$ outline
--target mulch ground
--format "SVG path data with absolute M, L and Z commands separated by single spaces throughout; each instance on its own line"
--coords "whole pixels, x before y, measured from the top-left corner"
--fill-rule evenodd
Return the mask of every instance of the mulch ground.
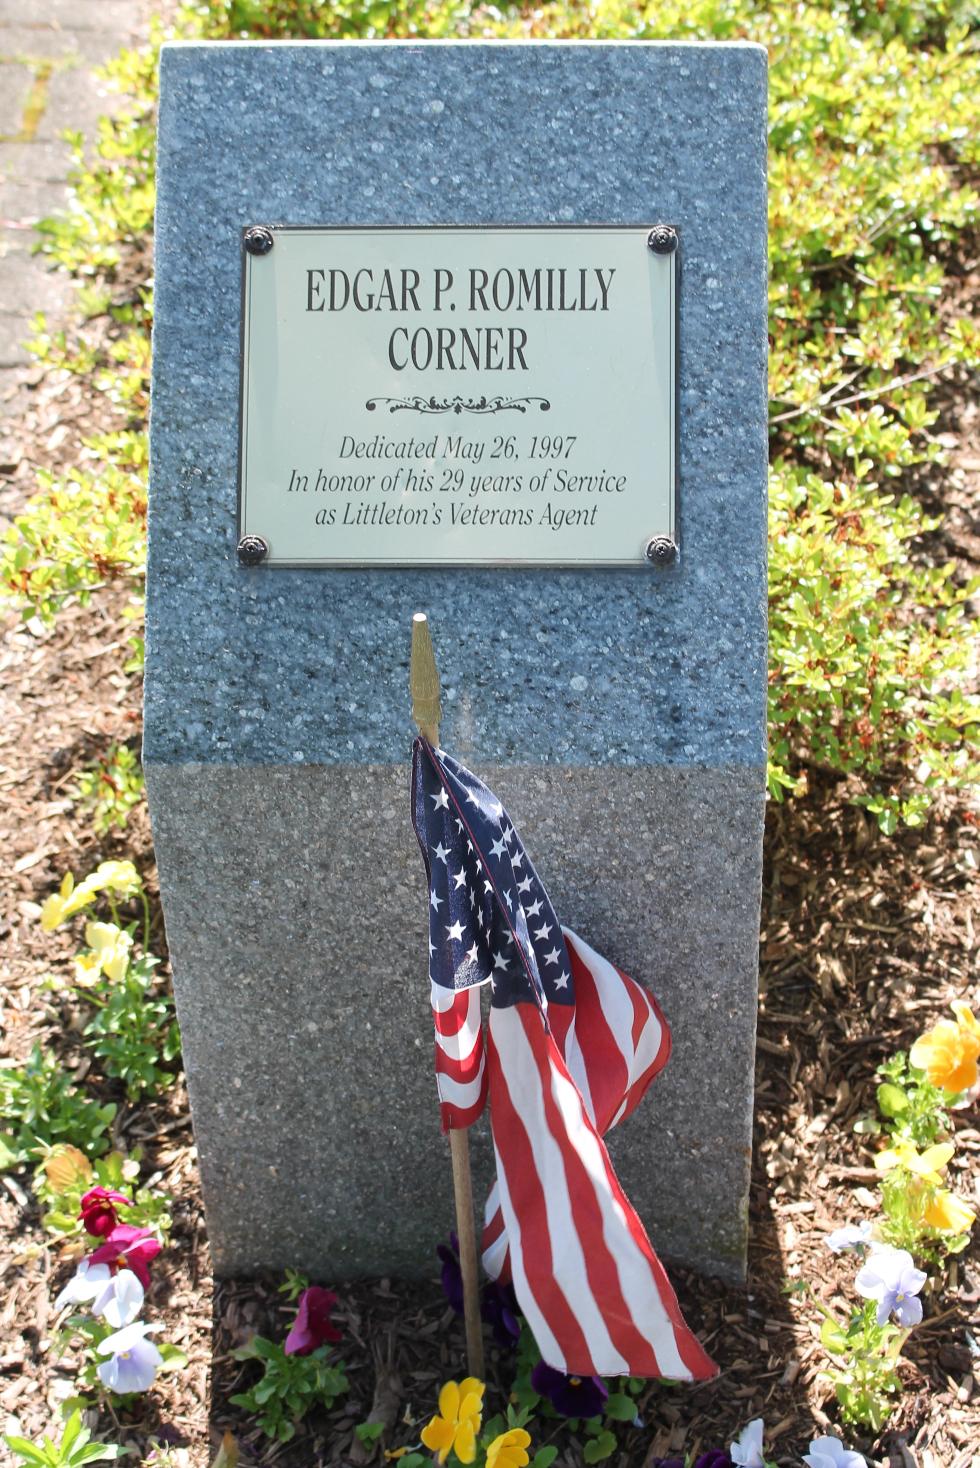
M 636 1468 L 663 1454 L 727 1444 L 746 1421 L 762 1414 L 774 1457 L 795 1464 L 813 1436 L 837 1421 L 814 1309 L 792 1285 L 805 1280 L 821 1300 L 847 1313 L 854 1264 L 831 1256 L 823 1241 L 828 1229 L 871 1214 L 872 1150 L 852 1128 L 873 1107 L 876 1065 L 945 1014 L 952 997 L 978 1004 L 975 918 L 979 860 L 977 815 L 960 799 L 945 800 L 922 829 L 886 839 L 833 781 L 816 776 L 807 801 L 769 809 L 761 951 L 761 989 L 749 1279 L 743 1290 L 675 1272 L 682 1304 L 723 1371 L 718 1381 L 692 1390 L 650 1386 L 641 1409 L 647 1426 L 630 1433 L 614 1462 Z M 239 1439 L 243 1463 L 302 1468 L 367 1461 L 352 1435 L 372 1407 L 392 1424 L 383 1446 L 415 1441 L 443 1379 L 464 1371 L 464 1335 L 438 1288 L 435 1258 L 430 1288 L 384 1280 L 338 1289 L 351 1394 L 332 1417 L 312 1418 L 297 1441 L 283 1448 L 268 1442 L 228 1399 L 249 1381 L 251 1369 L 229 1354 L 257 1331 L 281 1339 L 293 1315 L 274 1279 L 212 1284 L 186 1093 L 180 1081 L 159 1101 L 134 1108 L 87 1072 L 72 1006 L 41 983 L 71 956 L 69 936 L 40 932 L 38 907 L 69 867 L 79 876 L 105 857 L 131 857 L 154 888 L 153 854 L 145 808 L 138 808 L 125 831 L 99 840 L 71 796 L 74 772 L 116 740 L 138 737 L 139 683 L 121 670 L 129 651 L 122 613 L 131 589 L 112 585 L 95 593 L 88 607 L 68 607 L 53 630 L 9 617 L 0 662 L 0 863 L 8 878 L 0 931 L 3 1064 L 20 1063 L 37 1040 L 55 1050 L 97 1093 L 120 1102 L 113 1141 L 127 1150 L 143 1147 L 144 1177 L 174 1198 L 172 1244 L 158 1263 L 146 1313 L 189 1358 L 186 1370 L 161 1376 L 134 1413 L 99 1426 L 144 1455 L 152 1438 L 171 1447 L 167 1463 L 205 1468 L 227 1428 Z M 896 1468 L 979 1468 L 980 1452 L 980 1262 L 976 1242 L 926 1300 L 926 1319 L 911 1337 L 899 1367 L 905 1389 L 877 1442 L 850 1430 L 848 1442 Z M 26 1173 L 0 1177 L 0 1223 L 7 1240 L 0 1308 L 0 1426 L 12 1415 L 27 1436 L 51 1429 L 60 1403 L 73 1392 L 75 1361 L 52 1352 L 53 1298 L 73 1267 L 70 1251 L 45 1236 Z M 1 467 L 0 507 L 9 511 L 32 485 L 32 464 L 59 466 L 110 410 L 63 373 L 34 374 L 23 389 L 22 456 Z M 966 571 L 977 559 L 978 412 L 964 378 L 940 392 L 950 465 L 918 488 L 949 510 L 945 548 Z M 953 1186 L 967 1200 L 980 1199 L 980 1116 L 975 1106 L 957 1113 Z M 488 1372 L 495 1407 L 503 1405 L 508 1361 L 491 1351 Z M 574 1443 L 558 1459 L 563 1468 L 582 1461 Z M 153 946 L 165 951 L 158 914 Z

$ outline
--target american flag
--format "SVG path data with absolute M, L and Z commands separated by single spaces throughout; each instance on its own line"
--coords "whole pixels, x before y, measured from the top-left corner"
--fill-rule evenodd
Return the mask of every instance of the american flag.
M 718 1371 L 685 1323 L 668 1279 L 613 1170 L 601 1135 L 632 1111 L 670 1055 L 669 1029 L 652 997 L 561 925 L 502 803 L 470 771 L 420 738 L 414 746 L 413 818 L 427 872 L 429 896 L 429 971 L 436 1032 L 436 1072 L 443 1130 L 471 1126 L 488 1103 L 498 1176 L 487 1205 L 482 1262 L 492 1278 L 511 1277 L 519 1304 L 547 1364 L 574 1375 L 629 1375 L 703 1381 Z M 488 1033 L 484 1043 L 479 990 L 490 986 Z

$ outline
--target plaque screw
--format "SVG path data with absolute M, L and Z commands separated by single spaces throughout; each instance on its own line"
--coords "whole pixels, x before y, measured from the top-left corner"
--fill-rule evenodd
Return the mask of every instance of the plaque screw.
M 254 566 L 259 564 L 265 559 L 269 552 L 268 544 L 262 537 L 254 535 L 246 535 L 240 539 L 237 548 L 237 555 L 240 563 L 246 566 Z
M 653 537 L 646 543 L 644 554 L 648 562 L 658 569 L 663 569 L 671 565 L 677 560 L 678 548 L 675 542 L 667 537 Z
M 650 250 L 656 254 L 663 255 L 671 254 L 676 250 L 678 243 L 677 231 L 670 225 L 656 225 L 650 231 L 647 238 L 647 243 Z
M 273 249 L 274 243 L 274 237 L 272 231 L 264 226 L 252 226 L 245 231 L 244 238 L 245 251 L 253 255 L 265 255 Z

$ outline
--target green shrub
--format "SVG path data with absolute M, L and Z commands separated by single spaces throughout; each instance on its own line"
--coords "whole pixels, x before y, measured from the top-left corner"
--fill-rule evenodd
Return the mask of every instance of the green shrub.
M 980 158 L 980 61 L 964 0 L 834 0 L 806 5 L 784 0 L 669 0 L 642 6 L 623 0 L 570 0 L 534 8 L 467 8 L 453 0 L 350 0 L 326 7 L 313 0 L 211 0 L 181 14 L 182 34 L 273 37 L 446 36 L 755 40 L 767 46 L 770 60 L 770 387 L 772 395 L 770 789 L 775 798 L 805 790 L 809 770 L 820 766 L 845 780 L 849 796 L 868 806 L 885 829 L 921 820 L 936 789 L 974 779 L 977 706 L 962 693 L 971 631 L 965 611 L 970 589 L 929 558 L 936 523 L 913 496 L 916 476 L 942 474 L 929 387 L 939 376 L 975 363 L 980 335 L 972 321 L 938 310 L 946 289 L 944 262 L 958 236 L 978 222 L 978 194 L 965 183 Z M 24 607 L 51 618 L 67 595 L 84 594 L 109 574 L 137 574 L 143 560 L 142 496 L 131 483 L 126 512 L 118 462 L 109 454 L 67 489 L 49 484 L 10 533 L 1 581 Z M 135 98 L 122 117 L 102 128 L 89 157 L 77 154 L 75 211 L 45 225 L 43 248 L 76 273 L 96 273 L 87 300 L 97 307 L 99 276 L 111 278 L 122 239 L 141 249 L 148 239 L 153 173 L 154 52 L 121 57 L 111 70 Z M 123 410 L 136 411 L 145 393 L 148 316 L 119 345 L 126 361 L 84 367 Z M 85 364 L 84 341 L 68 355 Z
M 121 828 L 126 825 L 130 812 L 143 798 L 144 779 L 137 754 L 129 744 L 113 742 L 103 756 L 80 771 L 72 798 L 90 812 L 94 830 L 99 834 L 106 834 L 113 826 Z
M 118 980 L 104 978 L 80 991 L 80 996 L 95 1006 L 95 1013 L 83 1030 L 84 1040 L 97 1057 L 104 1075 L 124 1082 L 129 1102 L 157 1094 L 176 1080 L 171 1065 L 180 1055 L 180 1037 L 171 995 L 154 991 L 154 973 L 158 960 L 150 953 L 128 964 L 124 977 Z
M 247 1345 L 230 1353 L 238 1361 L 257 1361 L 263 1369 L 260 1379 L 246 1391 L 230 1396 L 229 1401 L 254 1415 L 259 1426 L 266 1435 L 284 1443 L 295 1437 L 298 1422 L 315 1406 L 328 1411 L 348 1389 L 348 1382 L 341 1364 L 330 1362 L 331 1348 L 323 1345 L 307 1355 L 287 1354 L 283 1345 L 257 1335 Z
M 69 1142 L 90 1156 L 96 1156 L 106 1151 L 108 1144 L 105 1134 L 115 1115 L 116 1108 L 112 1103 L 101 1105 L 76 1088 L 69 1074 L 57 1057 L 35 1046 L 27 1062 L 22 1066 L 0 1070 L 0 1110 L 4 1118 L 5 1131 L 0 1137 L 0 1170 L 21 1166 L 44 1155 L 56 1143 Z

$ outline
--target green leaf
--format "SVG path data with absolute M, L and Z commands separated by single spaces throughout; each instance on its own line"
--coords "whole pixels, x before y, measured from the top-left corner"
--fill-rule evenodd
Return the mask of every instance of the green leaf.
M 16 1166 L 20 1160 L 19 1155 L 15 1148 L 15 1139 L 8 1133 L 0 1134 L 0 1171 L 7 1171 Z
M 70 1415 L 65 1425 L 62 1436 L 61 1447 L 62 1456 L 66 1456 L 72 1447 L 77 1443 L 80 1448 L 90 1441 L 91 1434 L 83 1425 L 80 1411 L 75 1410 Z
M 385 1424 L 381 1422 L 366 1422 L 354 1426 L 355 1435 L 362 1444 L 369 1445 L 377 1441 L 384 1431 Z
M 898 1086 L 887 1082 L 880 1085 L 877 1089 L 877 1101 L 879 1109 L 886 1118 L 893 1118 L 908 1110 L 909 1099 L 905 1091 Z
M 535 1455 L 531 1463 L 530 1468 L 551 1468 L 558 1454 L 558 1448 L 554 1446 L 546 1446 L 539 1450 Z
M 52 1461 L 43 1450 L 39 1449 L 29 1441 L 18 1436 L 10 1435 L 5 1435 L 5 1440 L 12 1449 L 28 1463 L 40 1465 L 44 1468 L 48 1468 Z
M 173 1370 L 182 1369 L 188 1365 L 188 1356 L 182 1349 L 170 1343 L 162 1342 L 158 1347 L 162 1360 L 160 1370 Z
M 627 1422 L 631 1422 L 635 1419 L 637 1410 L 635 1401 L 627 1394 L 622 1392 L 609 1395 L 604 1407 L 604 1415 L 613 1420 Z
M 116 1445 L 92 1443 L 73 1453 L 70 1460 L 72 1468 L 81 1468 L 85 1464 L 104 1461 L 114 1461 L 130 1454 L 131 1449 Z
M 825 1317 L 821 1325 L 820 1336 L 821 1342 L 828 1353 L 835 1355 L 841 1355 L 847 1350 L 845 1333 L 836 1320 L 831 1317 Z
M 617 1442 L 613 1433 L 608 1431 L 602 1431 L 598 1436 L 589 1440 L 584 1446 L 583 1455 L 585 1462 L 590 1464 L 602 1461 L 610 1457 L 616 1448 Z

